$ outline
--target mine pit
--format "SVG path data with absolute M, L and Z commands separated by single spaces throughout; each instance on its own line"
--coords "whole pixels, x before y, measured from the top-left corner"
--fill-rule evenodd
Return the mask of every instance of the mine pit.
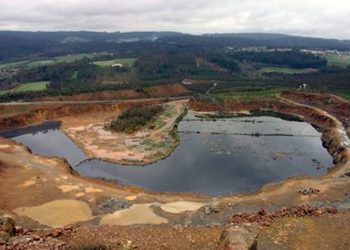
M 13 215 L 19 226 L 32 229 L 53 228 L 53 232 L 59 232 L 60 228 L 77 228 L 81 230 L 95 226 L 102 228 L 116 227 L 120 229 L 153 228 L 177 230 L 200 228 L 214 230 L 214 225 L 220 233 L 227 223 L 257 222 L 262 233 L 284 220 L 300 219 L 301 226 L 307 220 L 345 217 L 337 214 L 349 208 L 348 195 L 350 191 L 349 139 L 346 133 L 349 128 L 343 120 L 348 108 L 334 113 L 331 105 L 329 111 L 282 96 L 273 99 L 237 102 L 233 101 L 217 103 L 200 101 L 196 99 L 153 100 L 128 101 L 115 103 L 59 104 L 40 104 L 26 113 L 0 117 L 0 207 Z M 165 108 L 148 124 L 131 133 L 113 131 L 105 125 L 116 119 L 127 110 L 134 107 L 161 104 Z
M 118 164 L 96 159 L 92 159 L 69 138 L 61 129 L 61 121 L 50 121 L 28 127 L 2 132 L 2 136 L 10 138 L 30 148 L 32 152 L 40 155 L 61 157 L 67 160 L 74 170 L 82 176 L 84 176 L 116 182 L 123 185 L 141 187 L 147 191 L 164 192 L 187 192 L 213 196 L 255 192 L 265 184 L 283 181 L 293 177 L 308 176 L 316 176 L 324 174 L 333 166 L 333 158 L 322 145 L 321 133 L 308 123 L 292 116 L 288 116 L 273 112 L 256 115 L 252 114 L 234 114 L 224 117 L 215 116 L 190 110 L 178 125 L 179 144 L 169 157 L 157 160 L 153 163 L 143 166 L 137 163 L 126 165 Z M 161 139 L 159 144 L 153 147 L 163 147 Z M 79 127 L 80 132 L 85 127 Z M 92 128 L 90 124 L 86 129 Z

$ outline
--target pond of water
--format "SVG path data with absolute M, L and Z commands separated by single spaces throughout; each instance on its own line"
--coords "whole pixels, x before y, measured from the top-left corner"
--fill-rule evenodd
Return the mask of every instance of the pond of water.
M 151 191 L 168 192 L 194 192 L 211 195 L 224 195 L 232 193 L 253 192 L 265 184 L 284 180 L 289 177 L 306 175 L 313 176 L 325 173 L 328 167 L 332 167 L 332 158 L 322 144 L 319 132 L 309 124 L 305 122 L 282 119 L 277 117 L 267 116 L 234 117 L 218 119 L 198 118 L 191 111 L 179 125 L 180 144 L 168 158 L 144 167 L 136 166 L 123 166 L 97 160 L 90 160 L 84 161 L 87 157 L 60 129 L 60 123 L 53 121 L 34 126 L 3 132 L 0 136 L 9 137 L 29 147 L 35 153 L 50 156 L 58 156 L 66 158 L 76 171 L 85 176 L 115 180 L 122 184 L 139 186 Z

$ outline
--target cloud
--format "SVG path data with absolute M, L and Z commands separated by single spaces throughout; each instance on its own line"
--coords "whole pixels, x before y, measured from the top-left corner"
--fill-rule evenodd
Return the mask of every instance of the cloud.
M 185 32 L 198 34 L 202 33 L 237 32 L 273 32 L 303 35 L 344 38 L 350 39 L 350 18 L 350 2 L 346 0 L 302 0 L 215 0 L 179 0 L 175 1 L 161 0 L 29 0 L 14 0 L 8 1 L 0 0 L 0 29 L 25 30 L 84 30 L 107 31 L 132 31 L 167 30 Z

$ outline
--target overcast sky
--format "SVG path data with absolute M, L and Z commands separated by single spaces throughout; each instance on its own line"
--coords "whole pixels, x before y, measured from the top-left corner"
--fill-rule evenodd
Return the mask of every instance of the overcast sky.
M 0 30 L 41 30 L 45 31 L 72 30 L 117 31 L 177 31 L 196 34 L 205 33 L 238 32 L 274 32 L 301 35 L 350 39 L 350 0 L 0 0 Z

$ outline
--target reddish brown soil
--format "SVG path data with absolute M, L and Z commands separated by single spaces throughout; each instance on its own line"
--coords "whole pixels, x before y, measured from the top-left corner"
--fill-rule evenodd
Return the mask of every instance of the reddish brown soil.
M 139 91 L 130 89 L 126 90 L 112 91 L 107 91 L 92 93 L 88 93 L 71 96 L 60 96 L 40 98 L 35 99 L 34 101 L 88 101 L 109 100 L 132 99 L 151 98 L 164 97 L 179 96 L 188 94 L 189 92 L 183 85 L 179 84 L 173 84 L 171 85 L 164 85 L 145 88 Z
M 126 249 L 122 246 L 128 243 L 126 242 L 131 240 L 131 249 L 147 249 L 151 250 L 158 249 L 215 249 L 220 238 L 223 228 L 222 226 L 212 227 L 180 227 L 163 225 L 161 226 L 126 226 L 122 227 L 118 226 L 82 227 L 77 228 L 72 235 L 67 235 L 69 236 L 60 238 L 73 246 L 100 245 L 109 247 L 112 249 Z
M 210 62 L 204 58 L 200 57 L 196 58 L 197 67 L 198 66 L 204 66 L 216 71 L 223 72 L 229 72 L 228 70 L 222 67 L 221 67 L 218 65 Z
M 153 87 L 146 89 L 145 92 L 147 97 L 161 97 L 174 96 L 178 96 L 182 95 L 189 94 L 189 90 L 185 88 L 182 84 L 176 84 L 172 85 L 165 85 Z
M 135 102 L 136 101 L 131 102 L 107 103 L 92 103 L 70 104 L 68 103 L 64 104 L 51 104 L 35 106 L 26 108 L 29 111 L 18 112 L 18 114 L 10 115 L 8 113 L 4 116 L 0 116 L 0 130 L 8 129 L 13 128 L 24 126 L 35 123 L 41 122 L 45 120 L 50 120 L 66 116 L 73 116 L 79 114 L 105 112 L 116 112 L 127 108 L 134 105 L 150 105 L 157 104 L 162 102 L 162 100 L 150 99 L 148 100 L 146 99 L 141 101 Z M 12 107 L 16 109 L 16 106 L 10 106 L 6 108 Z
M 215 202 L 220 202 L 224 209 L 218 213 L 207 215 L 201 211 L 170 216 L 163 214 L 174 224 L 181 220 L 182 227 L 177 227 L 170 225 L 155 226 L 137 225 L 124 227 L 118 226 L 90 226 L 97 221 L 92 221 L 87 225 L 79 227 L 70 235 L 64 235 L 60 238 L 72 245 L 93 244 L 102 243 L 115 249 L 123 249 L 124 244 L 131 239 L 131 247 L 142 249 L 215 249 L 222 230 L 222 226 L 214 227 L 197 227 L 193 225 L 206 225 L 210 222 L 216 222 L 224 224 L 233 214 L 255 212 L 262 208 L 269 210 L 268 216 L 274 216 L 273 220 L 269 221 L 269 226 L 260 228 L 258 243 L 259 249 L 349 249 L 350 242 L 347 237 L 349 230 L 350 213 L 342 212 L 338 214 L 323 213 L 318 217 L 275 217 L 274 211 L 278 211 L 282 206 L 289 207 L 302 205 L 312 201 L 327 204 L 341 200 L 350 192 L 349 178 L 344 175 L 349 169 L 347 149 L 343 148 L 339 132 L 339 121 L 322 110 L 290 101 L 282 99 L 278 100 L 242 103 L 236 102 L 228 102 L 223 105 L 203 103 L 192 101 L 191 108 L 198 111 L 215 111 L 223 109 L 230 111 L 250 110 L 260 108 L 268 108 L 284 113 L 304 116 L 305 120 L 320 127 L 323 131 L 323 140 L 330 152 L 336 159 L 339 171 L 334 171 L 320 177 L 291 179 L 282 183 L 267 185 L 255 194 L 215 198 Z M 67 184 L 72 185 L 80 184 L 87 187 L 93 184 L 97 188 L 102 189 L 102 193 L 88 193 L 85 198 L 81 198 L 95 210 L 97 206 L 97 199 L 101 196 L 116 196 L 125 197 L 136 194 L 141 195 L 139 203 L 158 201 L 162 202 L 173 201 L 177 195 L 179 200 L 185 200 L 179 194 L 160 194 L 128 190 L 121 186 L 92 180 L 71 175 L 67 170 L 66 164 L 62 161 L 32 155 L 11 141 L 2 139 L 2 144 L 11 146 L 1 149 L 0 153 L 5 164 L 0 165 L 11 167 L 0 169 L 1 180 L 0 185 L 1 208 L 10 211 L 18 207 L 31 206 L 58 199 L 73 199 L 75 193 L 65 193 L 60 190 L 57 185 Z M 35 110 L 31 113 L 27 113 L 4 118 L 0 122 L 3 127 L 13 127 L 69 115 L 102 111 L 125 107 L 131 104 L 98 104 L 56 104 L 51 108 L 43 108 Z M 316 188 L 321 192 L 308 196 L 303 196 L 297 191 L 308 187 Z M 36 184 L 25 188 L 26 181 L 36 177 Z M 65 175 L 67 179 L 59 180 L 56 184 L 55 177 Z M 260 214 L 253 213 L 248 216 L 260 218 Z M 235 204 L 232 209 L 227 204 Z M 186 228 L 187 222 L 192 226 Z M 32 220 L 28 225 L 34 225 Z
M 313 249 L 318 250 L 320 249 L 325 250 L 342 249 L 346 250 L 350 248 L 350 244 L 348 236 L 350 222 L 350 215 L 349 210 L 338 214 L 318 217 L 302 217 L 294 218 L 288 217 L 275 220 L 270 227 L 264 227 L 260 230 L 258 238 L 258 249 L 294 249 L 311 250 Z
M 334 95 L 304 92 L 286 91 L 281 93 L 281 96 L 298 102 L 320 108 L 324 110 L 333 115 L 342 122 L 344 126 L 347 130 L 348 135 L 350 135 L 350 129 L 348 129 L 350 126 L 350 102 L 344 99 Z

